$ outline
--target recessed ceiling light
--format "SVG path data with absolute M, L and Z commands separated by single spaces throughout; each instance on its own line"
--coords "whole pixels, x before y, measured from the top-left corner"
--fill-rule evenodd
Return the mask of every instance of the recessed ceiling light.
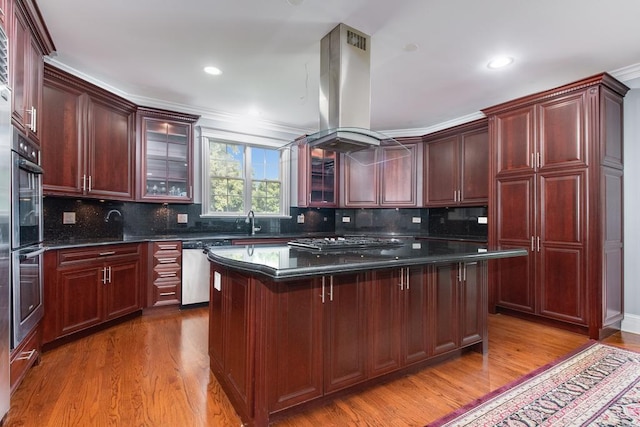
M 208 66 L 204 68 L 204 70 L 205 72 L 212 75 L 218 75 L 222 74 L 222 72 L 219 68 L 212 66 Z
M 494 69 L 506 67 L 514 62 L 514 59 L 511 57 L 503 56 L 501 57 L 497 57 L 491 60 L 487 65 L 488 68 Z

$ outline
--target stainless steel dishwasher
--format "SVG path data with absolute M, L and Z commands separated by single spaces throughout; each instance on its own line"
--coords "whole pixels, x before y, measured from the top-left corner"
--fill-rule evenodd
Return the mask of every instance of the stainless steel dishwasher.
M 206 252 L 208 247 L 215 246 L 226 246 L 231 245 L 231 240 L 225 239 L 202 239 L 198 240 L 189 240 L 183 241 L 182 264 L 182 281 L 181 306 L 206 305 L 209 300 L 210 267 Z

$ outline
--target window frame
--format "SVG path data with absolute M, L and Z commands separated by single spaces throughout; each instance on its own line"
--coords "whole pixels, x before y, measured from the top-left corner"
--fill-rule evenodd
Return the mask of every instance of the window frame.
M 265 148 L 278 150 L 280 154 L 280 165 L 279 178 L 281 186 L 280 212 L 267 214 L 255 212 L 255 216 L 262 218 L 291 218 L 290 211 L 290 183 L 291 175 L 289 170 L 290 162 L 290 150 L 282 148 L 288 142 L 274 138 L 205 128 L 201 128 L 201 165 L 202 169 L 201 178 L 201 193 L 202 212 L 200 216 L 204 218 L 238 218 L 245 217 L 252 208 L 251 203 L 252 182 L 251 171 L 251 160 L 246 151 L 247 147 Z M 209 208 L 211 199 L 210 189 L 210 168 L 209 157 L 210 153 L 209 144 L 210 140 L 221 143 L 241 145 L 245 151 L 243 169 L 244 169 L 245 191 L 243 195 L 245 212 L 210 212 Z

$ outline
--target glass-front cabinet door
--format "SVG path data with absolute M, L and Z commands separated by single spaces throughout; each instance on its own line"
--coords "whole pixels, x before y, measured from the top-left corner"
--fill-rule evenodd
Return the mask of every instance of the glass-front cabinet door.
M 165 118 L 140 115 L 139 125 L 141 144 L 141 169 L 138 189 L 139 199 L 166 202 L 176 201 L 180 202 L 193 200 L 193 172 L 192 168 L 193 150 L 193 120 L 186 121 L 172 120 Z
M 336 152 L 301 145 L 299 148 L 299 174 L 298 207 L 333 207 L 337 206 L 337 180 L 338 156 Z

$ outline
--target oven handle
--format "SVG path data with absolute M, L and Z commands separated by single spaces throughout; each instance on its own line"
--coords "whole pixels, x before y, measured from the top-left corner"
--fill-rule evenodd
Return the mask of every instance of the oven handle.
M 46 251 L 46 248 L 42 248 L 37 250 L 36 250 L 27 254 L 20 254 L 20 256 L 19 256 L 21 261 L 28 259 L 35 258 L 35 257 L 40 255 Z
M 23 158 L 20 158 L 18 162 L 18 166 L 22 169 L 26 170 L 32 173 L 39 174 L 43 174 L 43 168 L 39 166 L 39 165 L 28 160 Z

